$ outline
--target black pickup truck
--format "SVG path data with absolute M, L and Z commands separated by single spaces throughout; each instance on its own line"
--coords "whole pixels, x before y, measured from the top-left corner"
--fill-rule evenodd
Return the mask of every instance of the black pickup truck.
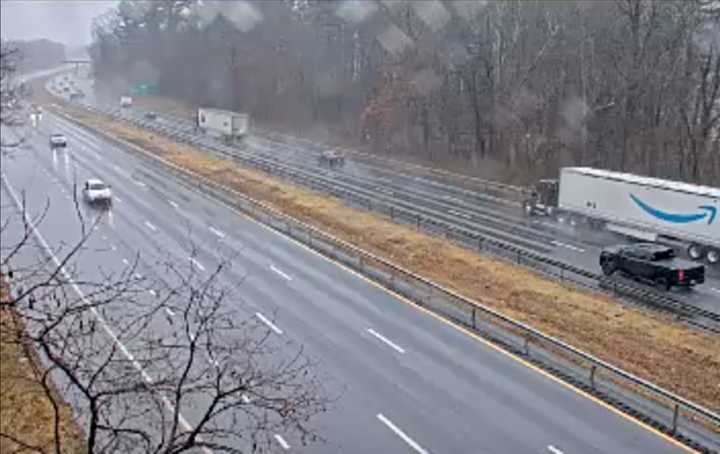
M 652 243 L 640 243 L 636 244 L 615 246 L 603 249 L 600 256 L 599 262 L 604 274 L 609 276 L 618 271 L 634 279 L 652 284 L 662 289 L 668 290 L 674 286 L 683 286 L 688 287 L 703 283 L 705 279 L 705 270 L 702 264 L 676 258 L 674 250 L 671 248 Z

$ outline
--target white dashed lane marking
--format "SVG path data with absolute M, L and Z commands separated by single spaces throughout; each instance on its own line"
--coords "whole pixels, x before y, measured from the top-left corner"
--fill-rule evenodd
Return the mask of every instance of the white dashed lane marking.
M 291 282 L 292 278 L 281 270 L 277 268 L 273 265 L 270 265 L 270 269 L 274 272 L 282 277 L 287 280 Z
M 382 342 L 389 346 L 399 353 L 404 354 L 405 350 L 399 346 L 382 335 L 371 328 L 367 328 L 367 332 L 378 339 Z
M 284 332 L 280 329 L 273 323 L 262 314 L 260 312 L 256 312 L 256 316 L 266 325 L 273 331 L 277 334 L 280 335 Z

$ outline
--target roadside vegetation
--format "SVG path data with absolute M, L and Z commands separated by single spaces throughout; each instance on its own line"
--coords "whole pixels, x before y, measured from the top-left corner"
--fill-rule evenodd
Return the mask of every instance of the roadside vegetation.
M 91 53 L 99 87 L 115 95 L 135 84 L 153 84 L 167 96 L 194 104 L 250 113 L 257 123 L 276 129 L 285 129 L 326 141 L 330 136 L 381 154 L 417 158 L 438 167 L 463 168 L 474 175 L 521 185 L 542 177 L 557 177 L 559 167 L 573 165 L 591 166 L 718 186 L 720 182 L 720 39 L 720 8 L 716 0 L 516 1 L 297 0 L 293 1 L 248 0 L 241 3 L 188 0 L 127 1 L 94 20 Z
M 479 255 L 408 227 L 395 224 L 377 215 L 347 207 L 334 198 L 297 187 L 186 145 L 108 117 L 96 115 L 72 106 L 66 106 L 61 110 L 89 127 L 112 135 L 144 149 L 164 159 L 273 206 L 282 211 L 431 279 L 466 296 L 571 344 L 650 381 L 713 409 L 720 409 L 720 390 L 716 377 L 720 376 L 720 337 L 698 332 L 667 316 L 654 312 L 628 307 L 606 296 L 563 285 L 529 271 L 493 258 Z
M 42 384 L 43 369 L 31 345 L 23 344 L 18 337 L 21 319 L 15 311 L 6 305 L 9 300 L 7 276 L 3 275 L 0 279 L 0 453 L 32 452 L 32 449 L 24 449 L 28 445 L 42 449 L 42 452 L 53 452 L 65 454 L 81 454 L 86 453 L 82 433 L 73 418 L 72 410 L 59 396 L 52 400 L 47 398 L 47 391 Z M 56 423 L 59 436 L 57 445 L 55 435 Z M 55 451 L 58 444 L 60 449 Z

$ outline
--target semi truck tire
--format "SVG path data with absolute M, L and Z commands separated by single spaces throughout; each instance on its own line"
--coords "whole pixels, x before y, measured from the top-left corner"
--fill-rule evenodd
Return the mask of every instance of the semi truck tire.
M 533 215 L 533 207 L 531 203 L 526 201 L 523 204 L 523 212 L 525 216 L 529 217 Z
M 689 257 L 693 260 L 700 260 L 704 254 L 704 250 L 703 246 L 699 244 L 693 243 L 688 246 L 687 251 Z
M 706 259 L 708 263 L 714 265 L 719 263 L 720 261 L 720 250 L 719 250 L 715 248 L 708 248 L 706 252 Z

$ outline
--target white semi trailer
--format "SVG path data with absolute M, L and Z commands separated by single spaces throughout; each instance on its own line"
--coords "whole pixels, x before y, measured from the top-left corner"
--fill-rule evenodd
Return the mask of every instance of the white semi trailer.
M 208 134 L 222 137 L 229 140 L 242 138 L 247 132 L 249 127 L 249 115 L 230 111 L 210 108 L 199 108 L 197 114 L 197 124 L 200 129 Z
M 526 214 L 542 214 L 588 221 L 593 227 L 602 227 L 623 235 L 647 241 L 658 241 L 681 245 L 686 248 L 689 256 L 695 260 L 704 259 L 714 265 L 720 261 L 720 189 L 585 167 L 569 167 L 561 169 L 559 180 L 541 180 L 533 189 L 531 197 L 525 201 Z

